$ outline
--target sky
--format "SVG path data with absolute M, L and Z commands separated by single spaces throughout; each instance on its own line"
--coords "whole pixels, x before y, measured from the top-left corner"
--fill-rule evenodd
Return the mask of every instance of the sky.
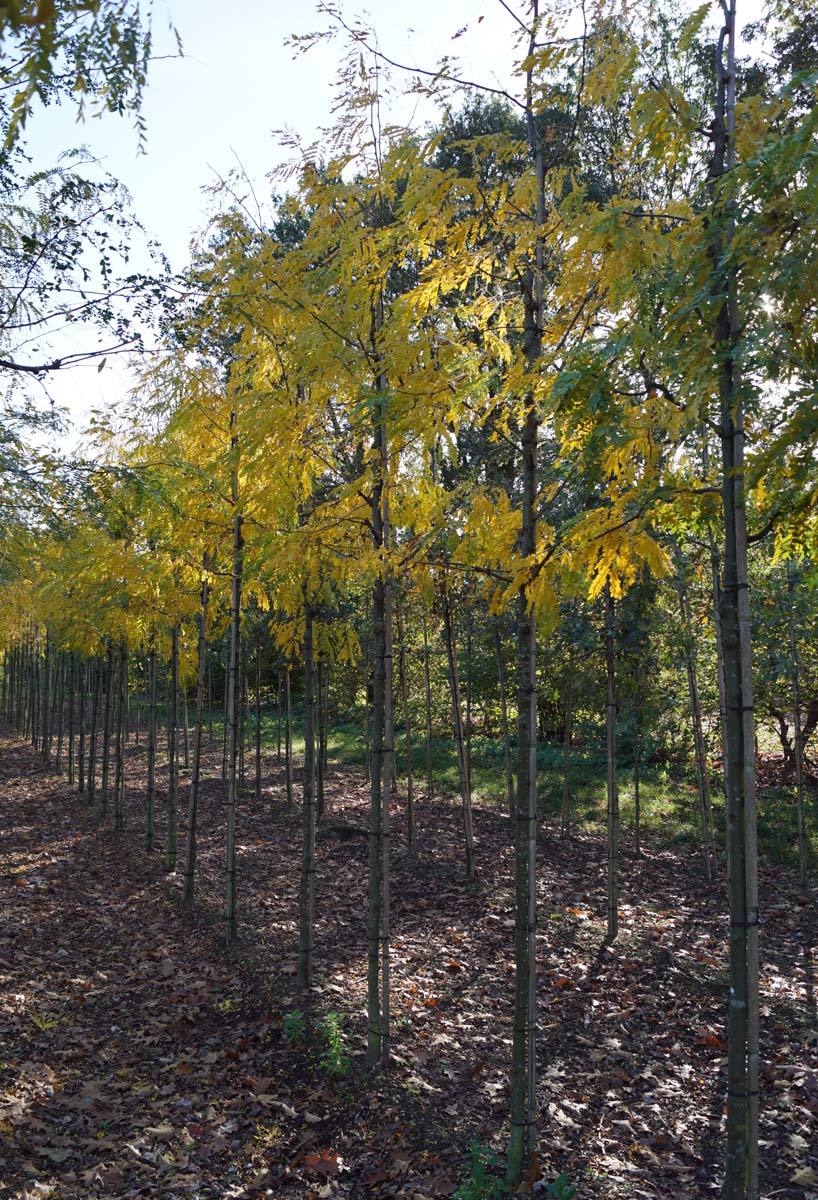
M 146 153 L 140 153 L 137 134 L 128 119 L 107 115 L 78 122 L 72 105 L 35 111 L 27 129 L 27 146 L 37 167 L 51 166 L 67 149 L 86 145 L 104 168 L 126 185 L 133 199 L 133 210 L 148 234 L 157 239 L 175 270 L 187 262 L 192 236 L 203 229 L 217 201 L 206 190 L 238 168 L 247 175 L 260 199 L 269 195 L 268 172 L 292 156 L 274 131 L 290 129 L 309 145 L 332 120 L 333 86 L 343 48 L 341 41 L 319 44 L 299 56 L 286 39 L 329 26 L 315 3 L 289 4 L 281 0 L 233 0 L 228 9 L 223 0 L 154 0 L 154 53 L 143 108 L 147 129 Z M 464 76 L 492 85 L 510 86 L 515 53 L 514 22 L 499 0 L 412 0 L 411 5 L 375 0 L 368 9 L 345 3 L 344 15 L 361 15 L 377 32 L 381 50 L 403 64 L 433 69 L 442 55 L 457 53 Z M 103 408 L 127 392 L 131 379 L 124 362 L 110 359 L 101 373 L 95 364 L 53 374 L 47 385 L 48 396 L 68 409 L 80 429 L 94 408 Z M 421 124 L 433 114 L 419 110 L 416 96 L 397 106 L 396 119 Z M 89 340 L 88 331 L 77 328 L 55 354 L 80 350 Z M 179 32 L 184 56 L 178 57 L 172 26 Z
M 78 124 L 72 106 L 37 111 L 29 122 L 27 144 L 36 166 L 51 166 L 63 151 L 82 144 L 131 191 L 135 215 L 161 245 L 175 270 L 185 266 L 192 236 L 204 227 L 216 201 L 206 190 L 237 168 L 246 173 L 260 199 L 269 195 L 268 173 L 291 155 L 274 131 L 287 128 L 308 144 L 332 121 L 333 85 L 344 45 L 326 41 L 298 56 L 286 39 L 329 26 L 314 2 L 298 5 L 278 0 L 233 0 L 228 9 L 223 0 L 154 0 L 154 53 L 143 110 L 147 128 L 146 153 L 140 154 L 137 134 L 128 119 L 107 115 Z M 464 78 L 514 90 L 515 21 L 502 0 L 412 0 L 411 4 L 371 0 L 368 10 L 345 2 L 344 15 L 361 14 L 376 31 L 382 52 L 411 67 L 434 68 L 442 56 L 456 54 Z M 104 408 L 127 391 L 131 380 L 124 363 L 110 360 L 102 372 L 92 365 L 58 373 L 48 383 L 49 396 L 69 409 L 79 429 L 93 408 Z M 412 96 L 397 105 L 394 118 L 415 125 L 433 117 Z M 752 18 L 760 0 L 738 0 L 742 23 Z M 61 353 L 80 349 L 90 335 L 78 328 Z M 184 54 L 178 57 L 171 25 L 179 32 Z

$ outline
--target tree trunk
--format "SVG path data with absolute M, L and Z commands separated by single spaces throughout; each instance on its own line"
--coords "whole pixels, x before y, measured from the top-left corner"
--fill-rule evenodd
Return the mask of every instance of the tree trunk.
M 239 732 L 239 688 L 242 580 L 242 520 L 239 509 L 238 470 L 238 443 L 235 414 L 231 414 L 232 447 L 235 458 L 231 482 L 231 495 L 233 507 L 233 545 L 230 642 L 229 653 L 227 715 L 229 729 L 226 822 L 226 882 L 225 939 L 228 947 L 235 941 L 237 930 L 235 834 L 235 808 L 237 788 L 237 767 Z
M 207 640 L 207 622 L 209 595 L 208 557 L 205 553 L 203 564 L 200 609 L 200 619 L 197 660 L 197 684 L 192 773 L 190 785 L 185 860 L 184 902 L 191 905 L 194 899 L 197 840 L 198 805 L 201 770 L 201 758 Z
M 414 853 L 415 846 L 413 768 L 411 721 L 409 705 L 408 684 L 406 666 L 404 628 L 402 612 L 398 607 L 397 614 L 397 621 L 399 652 L 399 677 L 405 733 L 407 772 L 407 848 L 410 853 Z
M 255 706 L 255 795 L 257 803 L 260 807 L 262 778 L 261 761 L 261 664 L 260 639 L 257 634 L 256 643 Z
M 642 852 L 641 843 L 641 811 L 640 796 L 641 774 L 641 698 L 639 669 L 637 665 L 636 672 L 634 712 L 634 812 L 635 834 L 635 851 L 637 857 L 641 857 Z
M 101 810 L 103 815 L 107 815 L 109 798 L 110 757 L 111 743 L 113 731 L 113 677 L 114 671 L 113 644 L 109 639 L 106 654 L 104 676 L 105 687 L 102 764 L 102 774 L 101 789 L 102 795 Z
M 444 633 L 457 755 L 459 779 L 462 803 L 467 879 L 475 878 L 475 859 L 471 800 L 463 721 L 460 698 L 455 640 L 449 595 L 446 579 L 444 574 L 441 586 L 441 599 Z
M 319 658 L 317 665 L 317 703 L 316 707 L 317 725 L 317 750 L 315 758 L 316 764 L 316 787 L 317 819 L 322 821 L 324 814 L 324 749 L 325 727 L 323 695 L 324 691 L 324 662 Z
M 694 653 L 694 636 L 685 582 L 680 574 L 678 581 L 678 591 L 685 649 L 685 658 L 694 742 L 694 748 L 701 821 L 705 876 L 708 883 L 712 880 L 712 863 L 716 860 L 712 832 L 712 811 L 706 753 Z
M 128 660 L 126 643 L 123 638 L 120 644 L 119 671 L 118 706 L 116 728 L 115 753 L 116 757 L 115 768 L 114 799 L 114 830 L 121 831 L 124 826 L 124 749 L 127 725 Z
M 471 609 L 469 608 L 466 621 L 466 697 L 465 720 L 465 758 L 468 794 L 471 799 L 472 793 L 472 724 L 473 676 L 473 658 L 472 654 L 473 626 Z
M 511 749 L 511 745 L 507 698 L 505 665 L 503 657 L 499 620 L 495 617 L 493 624 L 498 680 L 504 753 L 504 764 L 509 818 L 512 837 L 514 830 L 515 804 L 515 793 Z
M 93 691 L 92 708 L 88 763 L 88 800 L 90 804 L 94 804 L 96 788 L 96 765 L 98 724 L 102 683 L 102 660 L 97 658 L 93 665 Z
M 515 852 L 515 988 L 510 1081 L 511 1085 L 511 1126 L 505 1181 L 514 1189 L 535 1172 L 537 1151 L 536 1102 L 536 924 L 537 677 L 536 664 L 536 615 L 528 601 L 527 579 L 520 584 L 517 605 L 518 722 Z M 522 507 L 519 548 L 521 560 L 532 564 L 537 550 L 537 473 L 539 425 L 534 395 L 529 393 L 522 429 L 521 448 Z M 534 248 L 535 263 L 523 282 L 524 340 L 527 368 L 534 374 L 542 351 L 544 252 L 542 237 L 537 235 Z M 543 151 L 535 116 L 532 67 L 526 73 L 526 117 L 528 142 L 534 160 L 536 193 L 536 229 L 541 230 L 545 223 L 545 192 Z M 529 60 L 534 58 L 539 11 L 538 0 L 533 0 Z
M 73 651 L 69 654 L 68 667 L 68 691 L 69 695 L 68 706 L 67 752 L 68 768 L 68 785 L 73 785 L 75 781 L 75 713 L 77 682 L 77 655 Z
M 87 661 L 81 665 L 77 660 L 77 676 L 79 688 L 78 723 L 79 728 L 78 736 L 77 788 L 80 795 L 84 794 L 85 786 L 85 704 L 88 687 L 89 665 Z
M 51 764 L 51 710 L 53 705 L 51 681 L 53 652 L 51 640 L 46 628 L 45 639 L 45 654 L 43 666 L 42 707 L 41 751 L 44 764 L 49 768 Z
M 799 894 L 801 899 L 806 901 L 808 894 L 808 844 L 807 840 L 804 807 L 804 762 L 801 708 L 799 658 L 796 635 L 794 606 L 795 580 L 792 563 L 787 561 L 788 615 L 795 739 L 794 753 L 795 757 L 796 795 L 799 865 Z
M 285 747 L 285 771 L 286 793 L 288 806 L 292 807 L 294 802 L 293 781 L 292 717 L 291 682 L 289 663 L 284 670 L 284 684 L 286 707 Z
M 67 667 L 65 654 L 59 651 L 56 663 L 56 693 L 57 715 L 57 741 L 55 766 L 58 773 L 62 773 L 62 765 L 65 723 L 65 691 L 66 671 Z
M 297 975 L 298 986 L 303 989 L 311 988 L 313 979 L 313 951 L 315 896 L 315 844 L 316 830 L 315 791 L 316 773 L 315 750 L 315 690 L 313 608 L 305 599 L 305 624 L 303 649 L 305 668 L 305 748 L 304 755 L 302 856 L 299 901 L 299 937 Z
M 151 631 L 148 656 L 149 672 L 148 685 L 147 776 L 146 821 L 146 853 L 152 852 L 154 843 L 154 824 L 156 785 L 157 715 L 157 667 L 155 641 L 155 633 Z
M 735 0 L 728 0 L 724 9 L 725 23 L 719 43 L 717 97 L 714 125 L 713 195 L 715 212 L 713 249 L 714 293 L 720 304 L 714 332 L 720 403 L 722 490 L 725 531 L 721 609 L 724 652 L 726 725 L 725 742 L 727 801 L 728 878 L 730 921 L 727 1121 L 724 1200 L 758 1200 L 759 1021 L 758 994 L 758 902 L 756 824 L 755 743 L 744 478 L 744 409 L 737 354 L 740 331 L 736 268 L 733 260 L 734 200 L 729 182 L 735 165 Z M 727 188 L 723 190 L 723 176 L 728 176 Z
M 570 788 L 569 783 L 570 753 L 573 713 L 573 665 L 569 657 L 569 674 L 564 711 L 563 771 L 563 783 L 561 817 L 561 835 L 566 838 L 570 831 Z
M 434 790 L 433 755 L 430 661 L 427 620 L 424 612 L 423 619 L 424 673 L 426 744 L 427 801 L 432 801 Z
M 171 678 L 169 691 L 170 709 L 168 716 L 168 809 L 165 866 L 167 871 L 175 871 L 177 850 L 178 782 L 178 751 L 177 740 L 179 721 L 178 705 L 179 689 L 179 626 L 174 624 L 172 631 L 171 652 Z
M 279 665 L 277 676 L 277 728 L 276 751 L 276 760 L 279 765 L 281 762 L 282 734 L 283 680 L 283 672 Z
M 619 803 L 616 752 L 616 709 L 614 643 L 614 603 L 608 583 L 605 590 L 605 635 L 607 690 L 606 719 L 607 796 L 608 818 L 607 857 L 607 928 L 605 942 L 610 945 L 616 938 L 618 933 L 618 870 L 619 848 Z

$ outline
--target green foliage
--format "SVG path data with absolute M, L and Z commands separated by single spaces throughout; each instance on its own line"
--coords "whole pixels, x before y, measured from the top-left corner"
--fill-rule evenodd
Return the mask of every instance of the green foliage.
M 335 1012 L 329 1012 L 320 1024 L 319 1028 L 325 1041 L 325 1048 L 320 1057 L 321 1065 L 327 1074 L 336 1077 L 343 1077 L 347 1075 L 350 1069 L 351 1061 L 346 1051 L 345 1038 L 342 1028 L 343 1016 Z
M 467 1178 L 454 1194 L 456 1200 L 501 1200 L 507 1193 L 504 1183 L 497 1173 L 501 1168 L 499 1156 L 490 1149 L 473 1140 L 470 1145 L 468 1156 L 464 1160 L 464 1168 L 468 1173 Z
M 303 1044 L 305 1035 L 305 1021 L 303 1012 L 299 1009 L 294 1009 L 285 1014 L 283 1021 L 284 1034 L 288 1041 L 294 1046 L 299 1046 Z

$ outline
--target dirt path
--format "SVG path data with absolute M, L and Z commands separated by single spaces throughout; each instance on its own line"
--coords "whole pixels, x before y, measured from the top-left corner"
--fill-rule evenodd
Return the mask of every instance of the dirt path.
M 19 740 L 5 736 L 0 748 L 0 1197 L 376 1197 L 451 1196 L 463 1180 L 462 1159 L 472 1139 L 503 1153 L 512 984 L 511 859 L 505 822 L 491 811 L 476 811 L 479 877 L 473 886 L 463 880 L 458 811 L 448 804 L 418 804 L 421 853 L 415 862 L 405 854 L 397 819 L 393 908 L 396 1065 L 388 1075 L 364 1073 L 366 861 L 366 788 L 353 774 L 329 772 L 333 827 L 318 832 L 317 985 L 308 1003 L 296 996 L 294 981 L 300 812 L 285 809 L 279 768 L 270 762 L 261 814 L 248 796 L 238 815 L 241 946 L 229 955 L 221 949 L 222 787 L 217 778 L 204 786 L 198 902 L 194 914 L 183 911 L 179 877 L 162 871 L 161 846 L 149 860 L 143 852 L 142 750 L 129 749 L 126 832 L 118 836 Z M 653 849 L 640 864 L 624 853 L 621 937 L 613 952 L 599 958 L 604 912 L 604 846 L 589 836 L 563 843 L 544 833 L 541 846 L 540 1011 L 541 1170 L 547 1180 L 564 1171 L 584 1198 L 697 1198 L 713 1193 L 720 1176 L 724 1087 L 725 933 L 723 885 L 705 889 L 696 852 Z M 762 1196 L 785 1200 L 818 1196 L 818 1065 L 812 912 L 797 905 L 791 879 L 768 871 L 764 877 Z

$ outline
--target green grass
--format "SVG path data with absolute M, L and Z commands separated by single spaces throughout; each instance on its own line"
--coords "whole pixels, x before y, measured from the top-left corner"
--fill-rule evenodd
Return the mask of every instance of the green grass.
M 646 838 L 656 838 L 667 844 L 698 846 L 701 836 L 701 822 L 694 763 L 664 765 L 649 764 L 643 767 L 640 790 L 642 831 Z M 598 829 L 605 824 L 607 803 L 605 753 L 600 749 L 571 747 L 569 774 L 572 824 L 581 828 Z M 760 852 L 768 861 L 791 867 L 797 866 L 797 839 L 794 789 L 765 787 L 760 790 L 758 827 Z M 472 738 L 472 793 L 475 801 L 505 810 L 507 803 L 502 739 Z M 538 748 L 538 806 L 541 817 L 557 821 L 561 810 L 563 785 L 563 746 L 548 743 Z M 331 764 L 366 770 L 366 749 L 362 721 L 335 722 L 328 734 L 328 759 Z M 460 793 L 455 739 L 433 737 L 432 758 L 436 795 Z M 619 770 L 620 811 L 623 828 L 628 832 L 634 826 L 634 793 L 632 764 L 626 762 Z M 413 759 L 416 788 L 423 795 L 426 773 L 426 747 L 423 729 L 414 731 Z M 720 779 L 716 773 L 711 778 L 712 801 L 717 841 L 723 850 L 724 807 Z M 262 743 L 267 753 L 275 749 L 277 740 L 277 710 L 273 707 L 262 709 Z M 814 796 L 807 796 L 807 818 L 813 863 L 818 857 L 818 805 Z M 396 764 L 399 781 L 405 779 L 406 765 L 403 731 L 399 725 L 396 732 Z M 293 745 L 296 762 L 304 755 L 303 719 L 294 713 Z M 213 730 L 216 743 L 223 737 L 223 716 L 214 712 Z M 249 711 L 246 736 L 254 735 L 255 713 Z M 248 770 L 252 772 L 252 751 L 245 750 Z M 188 715 L 192 730 L 194 715 L 192 706 Z

